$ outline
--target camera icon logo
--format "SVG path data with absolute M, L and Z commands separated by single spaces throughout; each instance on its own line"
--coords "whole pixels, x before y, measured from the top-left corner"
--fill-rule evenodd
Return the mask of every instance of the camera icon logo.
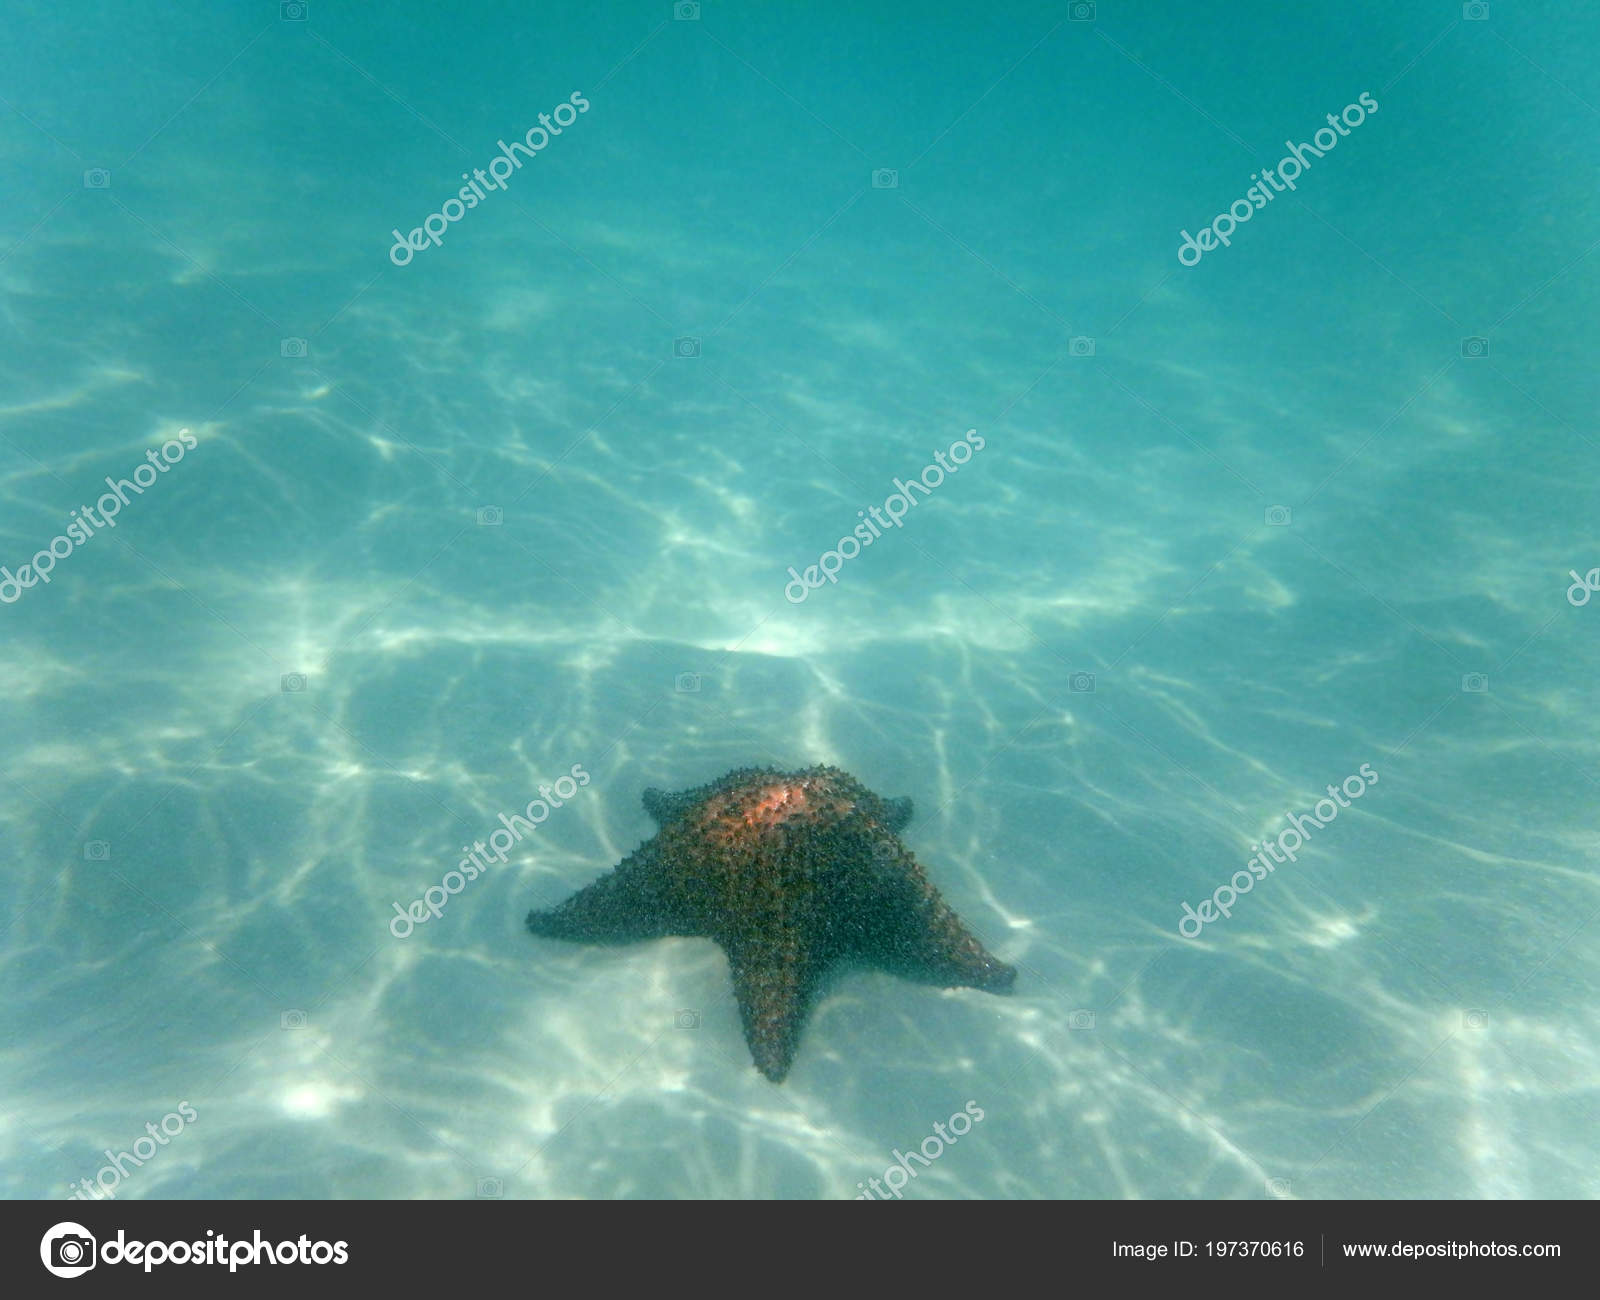
M 1094 674 L 1080 671 L 1072 674 L 1069 678 L 1069 690 L 1078 693 L 1094 693 L 1096 685 L 1096 678 Z
M 476 523 L 481 526 L 502 526 L 504 517 L 503 508 L 495 506 L 486 506 L 478 509 L 476 513 Z
M 894 169 L 880 168 L 872 171 L 871 176 L 871 184 L 873 188 L 882 189 L 893 189 L 898 188 L 898 171 Z
M 1095 21 L 1096 13 L 1096 5 L 1088 0 L 1073 0 L 1068 7 L 1068 17 L 1069 21 L 1090 22 Z
M 686 336 L 675 339 L 673 347 L 674 356 L 680 358 L 698 358 L 701 354 L 701 342 L 699 338 Z
M 1489 1023 L 1489 1014 L 1487 1010 L 1477 1009 L 1471 1009 L 1463 1013 L 1463 1024 L 1466 1029 L 1479 1030 L 1487 1028 Z
M 1291 508 L 1281 505 L 1266 507 L 1264 514 L 1264 521 L 1267 526 L 1289 526 L 1292 521 L 1292 513 Z
M 294 358 L 299 359 L 307 357 L 308 353 L 307 339 L 292 337 L 281 340 L 280 347 L 280 355 L 284 358 Z
M 674 682 L 674 689 L 680 693 L 697 693 L 701 691 L 702 674 L 687 672 L 683 672 L 676 675 Z
M 83 186 L 87 189 L 107 189 L 111 187 L 111 172 L 103 168 L 93 168 L 83 171 Z
M 1277 1199 L 1289 1199 L 1292 1194 L 1289 1180 L 1278 1178 L 1266 1180 L 1265 1186 L 1268 1196 Z
M 280 20 L 287 21 L 305 21 L 308 17 L 308 5 L 301 0 L 284 0 L 280 5 Z
M 674 6 L 673 13 L 674 21 L 698 21 L 700 17 L 700 11 L 701 7 L 697 0 L 680 0 Z
M 1088 336 L 1075 336 L 1069 340 L 1069 355 L 1073 357 L 1094 357 L 1096 353 L 1096 339 Z
M 280 1013 L 280 1030 L 296 1030 L 306 1027 L 307 1021 L 307 1013 L 300 1009 L 293 1009 Z
M 1461 355 L 1465 358 L 1482 358 L 1489 355 L 1489 341 L 1486 337 L 1478 336 L 1464 338 L 1461 342 Z
M 79 1276 L 95 1267 L 97 1260 L 97 1245 L 95 1239 L 86 1228 L 76 1222 L 63 1222 L 50 1227 L 41 1240 L 40 1255 L 44 1267 L 55 1276 L 69 1278 Z
M 1462 11 L 1463 21 L 1486 21 L 1489 17 L 1489 5 L 1478 0 L 1468 0 L 1463 4 Z
M 701 1024 L 701 1017 L 699 1012 L 691 1009 L 683 1009 L 676 1013 L 674 1019 L 674 1028 L 682 1030 L 694 1030 L 699 1028 Z
M 1096 1026 L 1096 1016 L 1094 1012 L 1082 1009 L 1071 1012 L 1068 1018 L 1068 1030 L 1093 1030 Z
M 84 846 L 84 860 L 89 861 L 109 861 L 111 847 L 109 841 L 99 840 L 86 842 Z
M 1462 676 L 1461 691 L 1468 693 L 1486 693 L 1489 688 L 1488 677 L 1483 673 L 1469 673 Z
M 480 1198 L 498 1199 L 504 1195 L 504 1184 L 501 1179 L 494 1177 L 485 1177 L 477 1180 L 476 1189 L 476 1196 Z
M 280 682 L 280 690 L 285 693 L 297 693 L 305 691 L 307 684 L 307 679 L 304 673 L 292 672 L 282 675 Z

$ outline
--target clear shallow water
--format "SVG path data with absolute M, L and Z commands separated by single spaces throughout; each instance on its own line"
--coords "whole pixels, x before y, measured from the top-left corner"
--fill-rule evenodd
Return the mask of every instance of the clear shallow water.
M 61 1198 L 186 1102 L 197 1116 L 114 1184 L 116 1196 L 849 1196 L 972 1100 L 985 1117 L 911 1183 L 906 1196 L 1596 1196 L 1596 607 L 1569 603 L 1570 574 L 1597 566 L 1594 192 L 1585 167 L 1600 129 L 1594 18 L 1554 4 L 1460 8 L 1121 6 L 1068 22 L 1062 6 L 869 6 L 866 13 L 629 3 L 531 16 L 522 5 L 389 6 L 386 17 L 181 4 L 132 23 L 120 7 L 13 5 L 0 102 L 0 561 L 13 572 L 180 429 L 196 445 L 0 613 L 5 662 L 0 830 L 0 1191 Z M 640 792 L 697 785 L 737 766 L 828 762 L 918 806 L 905 840 L 967 923 L 1022 973 L 1010 999 L 850 975 L 815 1009 L 789 1082 L 773 1088 L 750 1067 L 720 952 L 700 941 L 582 949 L 531 940 L 521 918 L 592 880 L 652 831 Z M 402 942 L 388 918 L 574 763 L 594 778 L 515 852 Z M 970 428 L 986 447 L 801 604 L 783 586 Z M 402 268 L 389 246 L 574 91 L 590 110 Z M 1178 247 L 1364 91 L 1380 108 L 1193 268 Z M 1365 762 L 1380 779 L 1192 941 L 1181 917 Z

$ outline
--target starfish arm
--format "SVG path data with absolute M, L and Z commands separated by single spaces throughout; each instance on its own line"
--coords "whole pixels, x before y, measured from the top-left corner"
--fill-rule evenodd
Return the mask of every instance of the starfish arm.
M 671 890 L 669 874 L 655 855 L 639 851 L 609 873 L 552 909 L 529 912 L 526 923 L 531 933 L 543 937 L 597 943 L 627 943 L 678 935 L 696 935 L 702 931 L 683 916 Z
M 886 828 L 892 833 L 897 834 L 909 824 L 913 815 L 913 803 L 909 796 L 885 801 L 887 813 L 885 821 Z
M 991 954 L 943 901 L 935 897 L 925 901 L 914 918 L 898 928 L 892 940 L 892 970 L 907 978 L 945 987 L 968 987 L 995 993 L 1008 991 L 1014 983 L 1017 971 Z
M 792 941 L 731 949 L 729 955 L 732 978 L 746 1039 L 756 1066 L 771 1082 L 781 1083 L 790 1070 L 817 986 L 816 972 L 810 963 L 804 960 L 799 945 Z
M 995 993 L 1007 991 L 1015 981 L 1016 970 L 992 955 L 937 893 L 912 858 L 898 843 L 878 842 L 875 869 L 853 884 L 864 891 L 852 898 L 853 934 L 845 942 L 870 964 L 910 980 L 946 987 L 971 987 Z
M 664 827 L 695 803 L 696 791 L 673 793 L 654 788 L 644 790 L 642 801 L 645 810 L 660 827 Z

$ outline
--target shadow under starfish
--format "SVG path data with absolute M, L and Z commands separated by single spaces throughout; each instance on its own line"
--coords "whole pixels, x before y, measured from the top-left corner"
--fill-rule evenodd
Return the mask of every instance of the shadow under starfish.
M 877 967 L 908 979 L 946 987 L 966 986 L 997 993 L 1011 989 L 1017 971 L 990 954 L 939 896 L 897 834 L 911 819 L 910 799 L 884 800 L 838 768 L 815 767 L 796 772 L 744 768 L 702 787 L 675 794 L 647 789 L 642 803 L 661 829 L 612 871 L 551 910 L 530 912 L 527 927 L 537 936 L 584 942 L 623 943 L 673 936 L 712 938 L 727 954 L 746 1038 L 758 1069 L 775 1083 L 788 1074 L 809 1009 L 831 967 L 848 964 Z

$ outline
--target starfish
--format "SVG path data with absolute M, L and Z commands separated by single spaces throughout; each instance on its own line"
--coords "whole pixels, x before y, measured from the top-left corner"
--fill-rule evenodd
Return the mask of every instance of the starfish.
M 824 766 L 793 772 L 741 768 L 710 784 L 675 794 L 646 789 L 642 802 L 660 830 L 611 871 L 555 908 L 528 914 L 528 929 L 540 937 L 613 944 L 676 936 L 712 938 L 727 954 L 746 1039 L 757 1068 L 776 1084 L 788 1075 L 810 1007 L 826 974 L 841 963 L 874 966 L 922 983 L 1005 992 L 1014 982 L 1016 970 L 992 956 L 947 906 L 897 836 L 913 815 L 909 797 L 886 801 L 840 770 Z

